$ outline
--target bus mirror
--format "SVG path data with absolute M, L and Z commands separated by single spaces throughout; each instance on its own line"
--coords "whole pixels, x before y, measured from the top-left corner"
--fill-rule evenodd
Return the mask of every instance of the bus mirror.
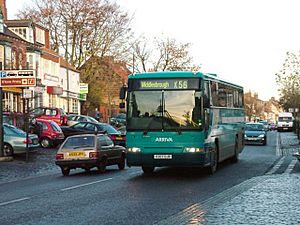
M 119 97 L 122 101 L 123 100 L 126 98 L 126 94 L 127 88 L 126 86 L 122 86 L 120 90 Z
M 125 102 L 121 102 L 120 104 L 119 102 L 119 107 L 120 109 L 124 109 L 125 107 Z

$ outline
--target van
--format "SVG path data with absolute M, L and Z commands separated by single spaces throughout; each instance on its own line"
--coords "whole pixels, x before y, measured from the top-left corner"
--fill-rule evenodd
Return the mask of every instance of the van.
M 283 113 L 279 113 L 278 117 L 277 128 L 278 131 L 292 131 L 293 129 L 293 124 L 294 118 L 292 114 L 293 113 L 287 112 L 281 112 Z
M 39 107 L 30 111 L 30 115 L 34 116 L 36 118 L 45 119 L 43 120 L 48 120 L 56 122 L 59 126 L 66 125 L 67 125 L 67 116 L 63 109 L 62 108 L 48 107 Z

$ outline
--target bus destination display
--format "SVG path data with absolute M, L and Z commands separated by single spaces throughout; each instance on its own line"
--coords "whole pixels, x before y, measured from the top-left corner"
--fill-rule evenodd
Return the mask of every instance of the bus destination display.
M 144 79 L 138 80 L 139 82 L 139 86 L 136 88 L 139 89 L 147 90 L 156 89 L 181 89 L 179 90 L 186 89 L 199 89 L 199 79 L 188 79 L 182 78 L 184 79 Z

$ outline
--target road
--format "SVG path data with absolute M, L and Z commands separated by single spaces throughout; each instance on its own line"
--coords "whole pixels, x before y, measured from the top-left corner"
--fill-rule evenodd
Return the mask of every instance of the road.
M 27 179 L 20 179 L 0 183 L 0 208 L 1 214 L 0 225 L 11 224 L 131 224 L 179 224 L 179 218 L 192 216 L 196 213 L 205 215 L 211 207 L 233 198 L 242 192 L 262 181 L 265 175 L 269 175 L 281 173 L 300 173 L 300 166 L 291 155 L 297 146 L 290 141 L 288 133 L 270 132 L 268 134 L 268 142 L 267 146 L 247 145 L 242 153 L 237 164 L 226 162 L 222 163 L 217 173 L 212 176 L 207 175 L 204 171 L 194 168 L 162 168 L 156 169 L 154 175 L 144 175 L 140 168 L 127 168 L 120 172 L 115 165 L 107 168 L 106 174 L 100 174 L 95 170 L 87 173 L 80 169 L 71 171 L 70 176 L 64 177 L 59 173 L 53 173 L 37 176 L 33 176 Z M 278 148 L 280 143 L 284 145 L 283 149 Z

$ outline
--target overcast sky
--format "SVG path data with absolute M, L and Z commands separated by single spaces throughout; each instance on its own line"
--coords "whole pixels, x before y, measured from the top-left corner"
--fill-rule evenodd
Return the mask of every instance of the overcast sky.
M 147 37 L 163 36 L 173 38 L 182 43 L 191 43 L 191 53 L 196 64 L 201 64 L 203 72 L 216 73 L 221 77 L 243 86 L 247 90 L 258 92 L 260 99 L 267 100 L 273 96 L 278 98 L 277 87 L 275 81 L 275 75 L 281 68 L 287 51 L 300 51 L 300 0 L 180 0 L 117 0 L 123 9 L 135 15 L 132 26 L 137 35 L 143 34 Z M 7 0 L 8 17 L 12 19 L 17 10 L 31 0 Z

